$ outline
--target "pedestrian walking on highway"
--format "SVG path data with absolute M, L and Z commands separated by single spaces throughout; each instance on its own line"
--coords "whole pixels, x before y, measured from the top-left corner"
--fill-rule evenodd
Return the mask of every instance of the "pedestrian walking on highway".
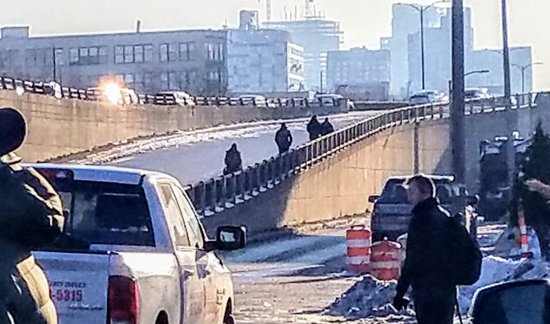
M 54 242 L 61 236 L 64 220 L 61 199 L 45 178 L 32 168 L 19 165 L 21 160 L 14 152 L 23 142 L 26 136 L 26 123 L 24 117 L 14 108 L 0 108 L 0 323 L 33 324 L 43 323 L 52 324 L 57 323 L 57 316 L 54 304 L 51 299 L 48 282 L 44 272 L 36 263 L 30 251 L 42 248 Z
M 231 147 L 226 153 L 224 161 L 225 163 L 224 175 L 233 173 L 242 170 L 242 162 L 241 155 L 237 148 L 237 144 L 233 143 Z
M 334 128 L 332 124 L 330 122 L 328 118 L 325 118 L 324 122 L 321 124 L 321 128 L 322 132 L 321 135 L 323 136 L 331 133 L 334 132 Z
M 288 151 L 292 143 L 293 139 L 291 133 L 288 129 L 285 123 L 282 123 L 280 128 L 276 133 L 275 137 L 275 141 L 277 145 L 279 150 L 279 154 L 282 154 Z
M 309 134 L 309 138 L 310 140 L 314 140 L 321 136 L 322 130 L 321 124 L 319 122 L 316 115 L 313 115 L 311 119 L 307 125 L 307 130 Z
M 396 295 L 393 301 L 394 307 L 398 310 L 407 306 L 408 301 L 404 296 L 410 286 L 412 286 L 412 295 L 418 324 L 453 324 L 454 309 L 457 304 L 456 286 L 471 284 L 478 280 L 481 269 L 481 253 L 477 244 L 461 224 L 439 205 L 438 201 L 435 197 L 435 185 L 431 179 L 423 175 L 416 175 L 406 181 L 408 201 L 414 206 L 412 210 L 413 216 L 409 225 L 406 248 L 406 257 L 396 289 Z

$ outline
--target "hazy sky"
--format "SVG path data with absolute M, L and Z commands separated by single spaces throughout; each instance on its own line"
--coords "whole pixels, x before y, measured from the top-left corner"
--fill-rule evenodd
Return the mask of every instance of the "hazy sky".
M 3 0 L 3 7 L 0 13 L 0 26 L 19 25 L 30 25 L 32 35 L 126 31 L 133 30 L 137 18 L 143 19 L 143 30 L 186 28 L 220 28 L 226 21 L 229 26 L 236 26 L 238 22 L 238 13 L 240 9 L 259 9 L 264 17 L 264 0 L 217 0 L 48 0 L 21 0 L 13 1 Z M 316 0 L 317 10 L 323 10 L 328 18 L 341 21 L 344 32 L 344 47 L 363 46 L 374 48 L 378 47 L 380 37 L 389 36 L 391 32 L 391 3 L 408 2 L 430 3 L 433 1 L 357 0 Z M 546 63 L 535 68 L 535 89 L 550 89 L 550 20 L 547 16 L 550 12 L 550 0 L 508 0 L 509 6 L 510 45 L 532 45 L 534 49 L 534 61 Z M 475 47 L 501 47 L 500 20 L 500 0 L 465 0 L 466 5 L 472 7 L 475 32 Z M 272 0 L 274 19 L 283 18 L 283 7 L 292 12 L 297 4 L 301 11 L 305 0 Z

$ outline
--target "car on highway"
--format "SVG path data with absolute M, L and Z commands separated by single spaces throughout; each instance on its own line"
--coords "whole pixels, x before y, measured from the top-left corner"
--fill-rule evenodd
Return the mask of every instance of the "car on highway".
M 66 242 L 80 242 L 32 252 L 44 269 L 50 284 L 52 297 L 58 312 L 59 322 L 64 324 L 99 323 L 131 323 L 135 324 L 202 323 L 234 324 L 233 312 L 234 300 L 231 273 L 214 250 L 233 250 L 245 247 L 245 228 L 228 226 L 218 228 L 215 241 L 208 238 L 188 196 L 177 180 L 165 174 L 148 171 L 98 166 L 81 166 L 54 164 L 37 164 L 31 165 L 49 179 L 60 194 L 65 208 L 64 236 L 72 238 Z
M 469 88 L 464 91 L 464 97 L 466 101 L 473 100 L 471 101 L 485 100 L 490 98 L 491 97 L 488 91 L 488 89 L 484 88 Z
M 258 107 L 268 107 L 268 101 L 266 97 L 261 95 L 242 95 L 238 97 L 238 100 L 244 105 L 250 105 Z
M 408 201 L 405 183 L 408 178 L 407 176 L 397 176 L 387 179 L 380 195 L 369 196 L 369 202 L 374 204 L 370 220 L 373 240 L 379 241 L 386 237 L 390 240 L 395 241 L 398 237 L 407 232 L 409 223 L 412 216 L 411 212 L 412 208 Z M 471 203 L 476 197 L 469 197 L 465 191 L 459 187 L 455 181 L 453 176 L 435 175 L 429 175 L 436 187 L 436 195 L 443 207 L 449 210 L 453 216 L 457 213 L 453 204 L 460 199 L 465 199 Z M 470 223 L 470 219 L 464 219 L 465 224 L 469 229 Z
M 139 104 L 140 102 L 139 96 L 134 89 L 127 88 L 121 87 L 113 83 L 102 87 L 98 87 L 88 88 L 86 91 L 88 96 L 96 97 L 96 100 L 101 101 L 109 102 L 115 105 L 124 105 Z
M 540 106 L 550 106 L 550 92 L 540 92 L 536 94 L 534 100 L 535 105 Z
M 421 105 L 426 104 L 437 103 L 448 102 L 448 97 L 443 92 L 436 90 L 423 90 L 419 92 L 412 95 L 409 99 L 409 104 L 414 105 Z
M 323 94 L 315 94 L 314 98 L 318 103 L 322 107 L 345 107 L 350 110 L 354 110 L 355 106 L 352 100 L 350 100 L 339 94 L 321 93 Z
M 164 102 L 171 101 L 175 102 L 175 104 L 182 106 L 193 106 L 197 105 L 193 97 L 188 93 L 184 91 L 164 91 L 156 94 L 155 96 L 157 100 L 161 99 L 160 100 L 164 99 Z

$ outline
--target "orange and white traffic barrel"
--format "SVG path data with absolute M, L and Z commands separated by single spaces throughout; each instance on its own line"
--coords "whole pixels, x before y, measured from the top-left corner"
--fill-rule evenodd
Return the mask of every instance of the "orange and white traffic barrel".
M 371 231 L 363 225 L 355 225 L 346 231 L 347 254 L 346 259 L 346 266 L 349 271 L 364 273 L 369 271 L 369 266 L 371 253 L 372 237 Z
M 373 244 L 370 266 L 370 273 L 377 278 L 381 280 L 394 280 L 398 279 L 400 275 L 401 257 L 401 251 L 402 249 L 400 244 L 392 241 L 384 240 Z
M 522 206 L 520 202 L 518 209 L 518 221 L 520 233 L 520 237 L 521 257 L 524 258 L 528 258 L 532 257 L 532 255 L 529 251 L 529 240 L 525 219 L 524 211 Z

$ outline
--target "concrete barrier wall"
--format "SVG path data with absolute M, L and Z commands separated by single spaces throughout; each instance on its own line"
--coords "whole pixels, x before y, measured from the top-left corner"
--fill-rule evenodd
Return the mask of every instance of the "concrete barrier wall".
M 267 108 L 235 106 L 226 106 L 222 107 L 210 106 L 183 107 L 179 106 L 116 106 L 106 103 L 67 99 L 58 100 L 45 95 L 27 94 L 19 97 L 14 91 L 0 91 L 0 107 L 12 106 L 21 110 L 29 122 L 29 133 L 26 143 L 19 152 L 26 161 L 39 161 L 74 153 L 90 150 L 94 148 L 138 137 L 162 134 L 177 130 L 188 130 L 212 127 L 217 125 L 264 120 L 304 117 L 314 113 L 321 115 L 343 111 L 339 108 Z
M 285 180 L 281 184 L 249 201 L 204 219 L 208 231 L 212 233 L 217 226 L 228 224 L 239 224 L 246 225 L 252 234 L 294 224 L 314 222 L 363 213 L 372 206 L 368 201 L 368 195 L 379 194 L 386 179 L 395 175 L 411 175 L 414 171 L 415 150 L 417 152 L 420 172 L 431 174 L 452 174 L 451 148 L 449 144 L 450 127 L 447 119 L 398 126 L 381 132 L 371 137 L 358 142 L 295 176 Z M 495 112 L 477 115 L 467 116 L 465 122 L 467 138 L 466 143 L 466 185 L 468 190 L 473 193 L 477 192 L 479 173 L 479 143 L 483 140 L 506 135 L 506 117 L 511 115 L 517 122 L 517 130 L 526 137 L 533 131 L 539 120 L 546 130 L 550 130 L 550 106 L 509 112 Z

